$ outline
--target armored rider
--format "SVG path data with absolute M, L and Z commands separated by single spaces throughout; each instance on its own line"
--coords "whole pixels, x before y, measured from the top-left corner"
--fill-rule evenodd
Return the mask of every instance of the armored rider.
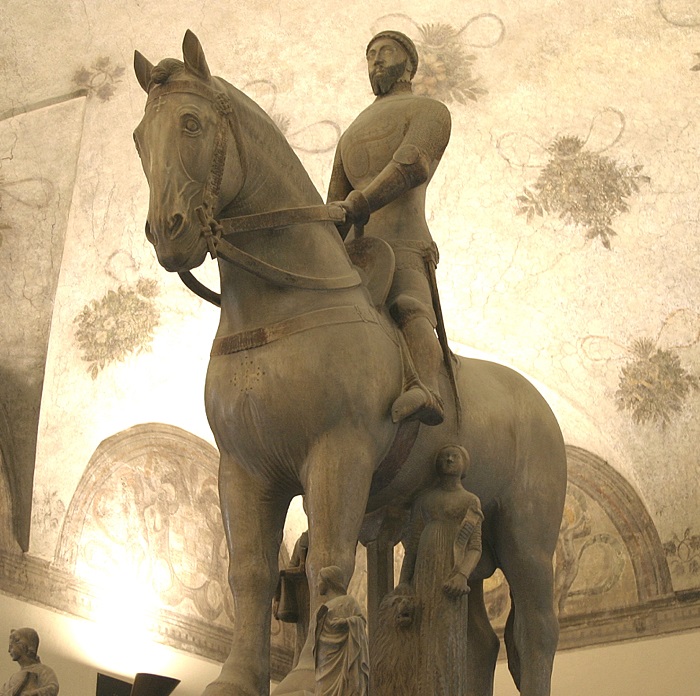
M 387 300 L 387 306 L 402 332 L 417 374 L 404 387 L 403 393 L 392 404 L 392 419 L 396 422 L 410 417 L 430 425 L 440 424 L 445 416 L 437 380 L 444 355 L 435 332 L 437 320 L 433 302 L 434 272 L 438 259 L 437 248 L 432 239 L 425 217 L 426 190 L 450 138 L 451 120 L 447 106 L 435 100 L 413 95 L 411 82 L 418 66 L 417 50 L 410 38 L 397 31 L 383 31 L 374 36 L 367 46 L 366 55 L 370 82 L 376 98 L 355 120 L 342 135 L 337 146 L 327 202 L 337 202 L 346 210 L 346 221 L 338 227 L 341 237 L 349 239 L 351 225 L 365 225 L 365 234 L 383 238 L 393 249 L 396 261 L 395 275 Z

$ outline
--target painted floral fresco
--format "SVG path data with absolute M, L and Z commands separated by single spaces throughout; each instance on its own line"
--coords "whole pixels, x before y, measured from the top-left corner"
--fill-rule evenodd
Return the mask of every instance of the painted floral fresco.
M 449 25 L 435 24 L 428 24 L 419 27 L 421 38 L 417 45 L 421 61 L 420 70 L 415 79 L 415 93 L 438 99 L 447 103 L 454 101 L 464 104 L 468 100 L 477 101 L 479 96 L 487 93 L 485 89 L 479 85 L 479 78 L 473 76 L 473 66 L 477 59 L 476 55 L 466 53 L 459 41 L 459 31 Z
M 613 219 L 618 215 L 629 211 L 628 198 L 639 192 L 640 183 L 649 183 L 649 177 L 641 174 L 642 165 L 626 166 L 598 153 L 586 151 L 584 141 L 577 136 L 559 136 L 546 148 L 552 157 L 542 170 L 532 189 L 526 188 L 518 198 L 518 214 L 524 214 L 530 223 L 535 215 L 556 214 L 566 223 L 579 226 L 585 229 L 586 237 L 590 239 L 598 238 L 605 248 L 610 249 L 612 237 L 618 234 L 612 229 Z
M 696 576 L 700 575 L 700 535 L 692 533 L 692 529 L 686 528 L 681 537 L 674 534 L 671 540 L 664 544 L 664 549 L 667 555 L 670 567 L 675 574 L 683 575 Z
M 106 365 L 116 361 L 123 361 L 128 355 L 150 349 L 149 344 L 160 318 L 158 309 L 153 300 L 158 293 L 158 285 L 156 281 L 142 278 L 133 286 L 121 286 L 114 290 L 110 290 L 99 300 L 92 300 L 74 320 L 76 327 L 75 337 L 82 351 L 83 360 L 88 363 L 88 371 L 94 380 L 99 373 Z
M 440 100 L 447 104 L 454 102 L 464 105 L 469 101 L 477 101 L 488 92 L 480 76 L 475 73 L 478 56 L 469 49 L 488 48 L 496 45 L 502 40 L 505 30 L 502 20 L 497 15 L 490 13 L 482 13 L 472 17 L 461 27 L 439 22 L 419 23 L 407 15 L 393 14 L 377 20 L 376 25 L 385 20 L 405 24 L 407 34 L 413 38 L 419 55 L 419 66 L 413 82 L 416 94 Z M 489 36 L 486 43 L 471 43 L 469 37 L 473 25 L 488 25 Z
M 679 356 L 671 351 L 656 347 L 653 340 L 643 338 L 635 341 L 631 348 L 633 359 L 621 369 L 620 386 L 616 394 L 616 401 L 619 409 L 630 411 L 634 421 L 641 424 L 650 421 L 666 425 L 673 415 L 681 410 L 686 397 L 694 390 L 700 389 L 700 381 L 697 376 L 690 374 L 682 367 Z
M 587 336 L 580 342 L 587 359 L 597 362 L 622 363 L 619 369 L 617 388 L 613 394 L 618 411 L 629 414 L 633 422 L 639 425 L 650 424 L 664 429 L 676 418 L 690 407 L 700 386 L 700 377 L 697 370 L 688 369 L 681 354 L 686 355 L 698 345 L 700 338 L 697 327 L 700 316 L 693 310 L 685 308 L 674 312 L 665 319 L 657 336 L 653 338 L 648 336 L 636 338 L 627 346 L 623 346 L 606 337 L 596 336 Z
M 114 95 L 117 88 L 117 83 L 120 82 L 125 73 L 125 69 L 123 65 L 112 65 L 110 57 L 100 57 L 88 68 L 82 68 L 76 71 L 73 78 L 73 82 L 77 87 L 85 89 L 89 94 L 94 96 L 103 101 L 107 101 Z

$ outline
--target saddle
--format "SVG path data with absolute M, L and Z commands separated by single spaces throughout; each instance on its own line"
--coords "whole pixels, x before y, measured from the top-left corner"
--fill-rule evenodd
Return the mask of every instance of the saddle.
M 363 283 L 368 290 L 373 304 L 376 308 L 381 309 L 384 305 L 392 283 L 395 267 L 395 258 L 393 250 L 389 244 L 381 238 L 369 236 L 361 236 L 350 241 L 345 244 L 346 249 L 352 263 L 358 270 Z

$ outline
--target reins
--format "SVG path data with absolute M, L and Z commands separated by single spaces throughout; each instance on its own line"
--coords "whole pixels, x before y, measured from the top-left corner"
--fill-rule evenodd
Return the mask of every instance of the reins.
M 205 240 L 212 259 L 220 257 L 256 276 L 274 284 L 302 289 L 319 290 L 345 289 L 358 286 L 362 281 L 354 268 L 344 275 L 328 277 L 311 276 L 290 271 L 266 262 L 236 246 L 230 238 L 242 232 L 281 229 L 301 224 L 324 222 L 336 223 L 344 220 L 344 211 L 337 205 L 320 205 L 278 210 L 217 220 L 213 214 L 220 192 L 227 155 L 229 133 L 236 137 L 237 127 L 233 105 L 229 96 L 198 82 L 177 80 L 154 87 L 148 101 L 156 100 L 169 93 L 191 93 L 203 97 L 212 103 L 217 113 L 218 120 L 211 163 L 205 183 L 202 204 L 195 209 L 200 225 L 201 233 Z M 178 273 L 185 286 L 203 299 L 221 307 L 221 295 L 203 285 L 189 270 Z M 239 155 L 243 152 L 239 146 Z

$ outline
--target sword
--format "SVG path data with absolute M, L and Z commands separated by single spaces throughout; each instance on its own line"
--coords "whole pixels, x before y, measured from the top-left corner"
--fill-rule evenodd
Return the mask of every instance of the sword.
M 452 358 L 453 354 L 449 347 L 445 327 L 441 306 L 435 272 L 436 268 L 429 258 L 425 258 L 425 265 L 430 287 L 432 303 L 436 319 L 436 331 L 443 355 L 443 359 L 450 383 L 452 388 L 456 411 L 457 420 L 458 426 L 461 422 L 461 402 L 458 391 Z

